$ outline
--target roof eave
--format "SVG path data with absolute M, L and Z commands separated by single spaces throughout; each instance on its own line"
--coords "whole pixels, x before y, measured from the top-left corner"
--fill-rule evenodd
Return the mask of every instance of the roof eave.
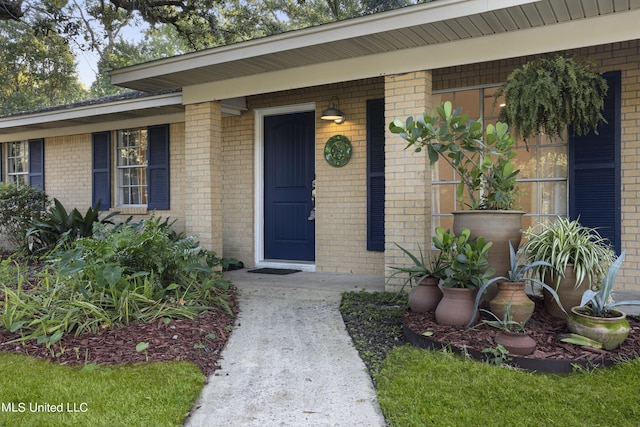
M 159 81 L 162 76 L 173 75 L 200 68 L 213 66 L 233 61 L 244 60 L 283 51 L 300 49 L 350 38 L 359 37 L 402 28 L 414 25 L 422 25 L 536 2 L 540 0 L 439 0 L 348 20 L 325 24 L 262 38 L 136 65 L 116 70 L 110 72 L 112 84 L 129 88 L 147 91 L 168 89 L 172 84 L 164 78 Z M 205 81 L 194 81 L 194 85 Z

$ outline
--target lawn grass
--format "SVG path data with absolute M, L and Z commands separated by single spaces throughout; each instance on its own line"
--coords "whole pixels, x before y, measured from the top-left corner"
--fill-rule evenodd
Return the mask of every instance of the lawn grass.
M 83 368 L 64 366 L 23 355 L 0 353 L 0 426 L 54 427 L 59 426 L 129 426 L 180 426 L 200 393 L 206 378 L 196 365 L 189 362 L 161 362 L 111 367 L 88 365 Z M 62 404 L 63 413 L 43 412 L 32 412 L 36 405 L 47 404 L 54 406 Z M 11 403 L 15 412 L 11 412 Z
M 464 358 L 450 353 L 421 350 L 408 346 L 401 346 L 391 351 L 377 377 L 378 383 L 377 391 L 380 404 L 387 421 L 394 427 L 429 426 L 613 426 L 640 426 L 640 359 L 624 362 L 610 368 L 578 372 L 566 375 L 539 374 L 495 366 Z

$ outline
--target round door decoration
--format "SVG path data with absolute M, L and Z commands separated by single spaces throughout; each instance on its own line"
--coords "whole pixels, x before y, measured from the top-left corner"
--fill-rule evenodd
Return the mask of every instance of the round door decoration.
M 328 164 L 334 167 L 341 167 L 345 165 L 349 162 L 352 152 L 352 146 L 348 138 L 342 135 L 336 135 L 329 138 L 324 149 L 324 155 Z

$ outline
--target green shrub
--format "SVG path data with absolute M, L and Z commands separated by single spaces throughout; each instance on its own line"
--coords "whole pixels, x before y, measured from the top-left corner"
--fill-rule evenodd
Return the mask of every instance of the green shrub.
M 60 245 L 47 257 L 46 268 L 39 275 L 34 287 L 27 292 L 23 291 L 24 273 L 14 271 L 12 261 L 6 260 L 0 264 L 0 278 L 13 276 L 12 285 L 3 284 L 4 301 L 0 301 L 3 325 L 8 331 L 21 333 L 22 341 L 33 339 L 52 345 L 66 333 L 94 332 L 103 327 L 126 325 L 135 320 L 145 322 L 162 317 L 195 318 L 198 314 L 216 305 L 230 311 L 225 301 L 229 283 L 223 279 L 220 267 L 221 260 L 212 253 L 200 247 L 193 237 L 182 237 L 171 232 L 168 223 L 153 218 L 136 224 L 125 223 L 112 227 L 99 223 L 94 224 L 94 235 Z
M 17 185 L 13 183 L 0 183 L 0 230 L 4 232 L 10 244 L 17 249 L 21 249 L 26 248 L 26 242 L 25 235 L 31 224 L 32 217 L 40 217 L 44 209 L 49 203 L 49 199 L 45 192 L 39 189 L 31 187 L 27 185 Z

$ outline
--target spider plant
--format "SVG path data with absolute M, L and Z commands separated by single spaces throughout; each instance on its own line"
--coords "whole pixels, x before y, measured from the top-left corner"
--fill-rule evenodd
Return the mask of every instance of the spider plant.
M 577 220 L 571 220 L 559 216 L 553 224 L 540 224 L 542 229 L 539 231 L 531 227 L 524 233 L 527 240 L 523 247 L 528 260 L 543 261 L 550 265 L 537 265 L 534 270 L 542 279 L 547 272 L 556 278 L 556 290 L 568 265 L 573 265 L 576 277 L 575 288 L 580 287 L 586 277 L 592 283 L 597 283 L 605 274 L 609 265 L 613 262 L 616 256 L 607 239 L 603 238 L 596 229 L 584 226 Z

